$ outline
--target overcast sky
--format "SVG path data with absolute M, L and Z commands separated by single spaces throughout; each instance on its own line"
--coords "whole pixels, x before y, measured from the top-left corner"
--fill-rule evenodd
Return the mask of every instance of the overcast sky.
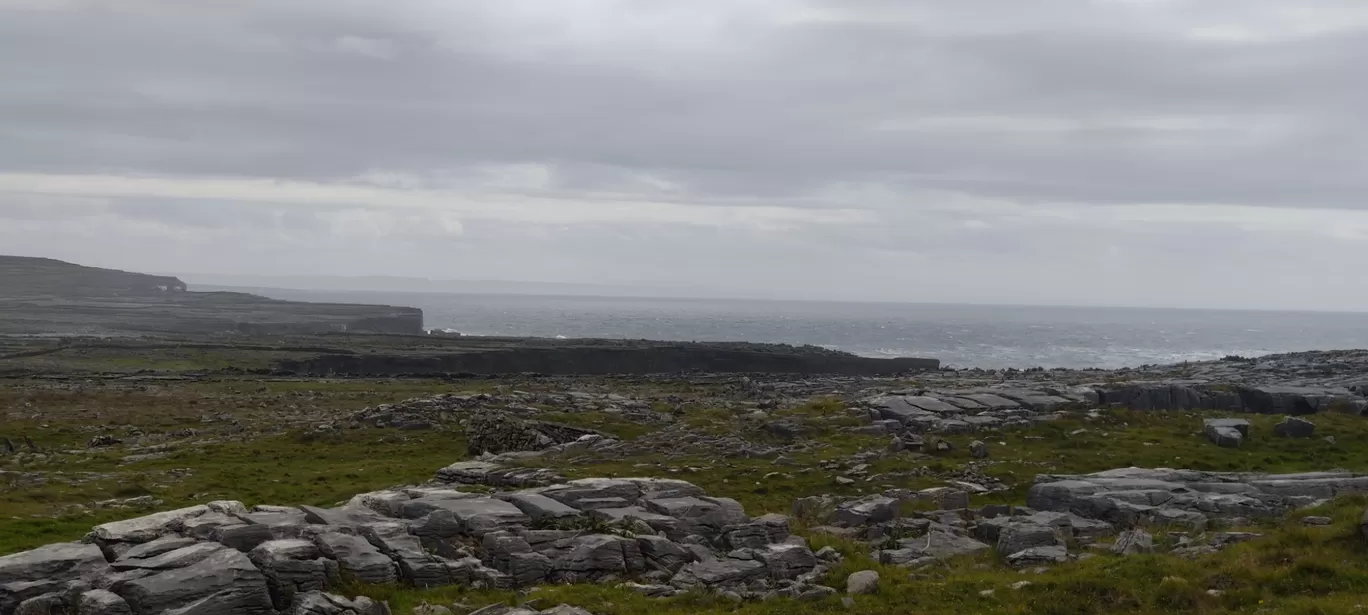
M 183 274 L 375 275 L 727 288 L 761 297 L 1368 310 L 1368 78 L 1368 3 L 1361 0 L 810 0 L 0 0 L 0 252 L 46 256 L 118 268 Z

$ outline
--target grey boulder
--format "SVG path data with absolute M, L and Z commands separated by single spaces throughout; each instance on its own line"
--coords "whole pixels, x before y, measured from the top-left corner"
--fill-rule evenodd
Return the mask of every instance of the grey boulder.
M 342 572 L 364 583 L 380 585 L 394 583 L 397 579 L 397 568 L 393 561 L 363 537 L 333 532 L 319 535 L 313 540 L 323 556 L 337 561 Z
M 1062 563 L 1068 560 L 1068 553 L 1066 547 L 1062 545 L 1055 545 L 1030 548 L 1007 556 L 1006 560 L 1009 565 L 1017 568 Z
M 420 588 L 443 586 L 452 584 L 452 572 L 448 562 L 432 555 L 427 552 L 417 537 L 409 533 L 407 527 L 398 523 L 378 523 L 362 526 L 359 533 L 380 551 L 397 562 L 401 577 L 406 581 Z
M 1023 523 L 1011 523 L 1001 530 L 996 546 L 998 553 L 1009 555 L 1028 549 L 1038 547 L 1053 546 L 1059 543 L 1055 528 L 1049 526 Z
M 95 527 L 92 533 L 93 538 L 106 542 L 143 543 L 149 542 L 175 532 L 174 526 L 210 512 L 210 508 L 204 504 L 180 509 L 163 512 L 127 520 L 103 524 Z
M 463 533 L 478 536 L 491 532 L 529 524 L 532 520 L 514 505 L 508 502 L 491 498 L 471 498 L 455 500 L 444 500 L 440 502 L 442 510 L 450 511 L 460 524 Z
M 156 557 L 166 553 L 195 545 L 199 542 L 194 539 L 178 536 L 167 536 L 149 542 L 131 546 L 122 550 L 122 554 L 114 561 L 117 565 L 120 561 L 134 560 L 144 560 Z
M 1300 418 L 1288 416 L 1274 426 L 1274 433 L 1276 436 L 1289 438 L 1311 438 L 1314 434 L 1315 428 L 1315 424 L 1310 421 Z
M 552 560 L 553 574 L 563 578 L 597 578 L 612 574 L 621 576 L 639 573 L 645 569 L 645 560 L 636 540 L 612 535 L 592 534 L 555 542 L 551 550 L 543 552 Z
M 210 538 L 218 543 L 245 553 L 265 542 L 278 538 L 287 537 L 297 537 L 297 533 L 290 536 L 277 536 L 270 527 L 262 525 L 241 523 L 241 524 L 221 526 L 215 529 Z
M 286 539 L 264 543 L 254 549 L 248 556 L 251 562 L 255 564 L 265 576 L 272 600 L 276 609 L 283 610 L 293 603 L 296 594 L 324 590 L 331 584 L 339 580 L 336 570 L 337 564 L 322 557 L 320 550 L 312 541 L 300 539 Z
M 107 590 L 97 589 L 83 592 L 76 601 L 76 610 L 79 615 L 132 615 L 131 607 L 123 598 Z
M 67 581 L 47 580 L 22 581 L 0 584 L 0 613 L 8 615 L 13 614 L 15 610 L 32 601 L 31 608 L 56 608 L 61 606 L 53 603 L 55 599 L 60 601 L 61 594 L 67 587 Z
M 563 604 L 541 611 L 539 615 L 593 615 L 588 611 L 578 607 Z
M 846 583 L 847 593 L 853 595 L 866 595 L 879 593 L 880 575 L 877 571 L 871 570 L 866 570 L 853 573 L 848 577 Z
M 898 514 L 899 504 L 897 499 L 876 495 L 843 503 L 833 512 L 831 519 L 835 525 L 849 527 L 887 522 L 895 518 Z
M 298 508 L 304 513 L 305 519 L 309 524 L 335 526 L 351 526 L 385 520 L 383 516 L 368 508 L 357 506 L 346 506 L 329 509 L 305 505 Z
M 175 610 L 177 615 L 272 615 L 274 611 L 265 576 L 243 553 L 229 549 L 222 549 L 213 555 L 190 566 L 127 582 L 116 589 L 117 593 L 129 603 L 134 613 L 148 615 Z
M 485 562 L 497 570 L 510 576 L 515 586 L 525 586 L 543 582 L 551 571 L 551 563 L 548 557 L 535 551 L 525 538 L 508 532 L 493 532 L 484 535 L 482 543 L 485 554 Z
M 898 540 L 898 549 L 885 550 L 878 552 L 878 560 L 884 564 L 907 565 L 916 565 L 932 561 L 977 553 L 991 548 L 990 546 L 970 538 L 939 530 L 932 530 L 922 537 Z
M 116 570 L 132 570 L 136 569 L 153 570 L 168 570 L 182 568 L 195 564 L 227 548 L 222 545 L 215 543 L 195 543 L 190 545 L 145 558 L 131 557 L 127 554 L 110 566 Z
M 813 570 L 819 564 L 813 552 L 806 546 L 787 544 L 773 544 L 753 551 L 754 557 L 765 564 L 771 578 L 777 580 L 786 580 L 795 579 Z
M 766 576 L 768 569 L 764 563 L 753 560 L 720 559 L 711 561 L 691 563 L 683 568 L 671 581 L 672 585 L 682 588 L 689 588 L 701 586 L 722 586 L 746 583 Z
M 359 597 L 354 600 L 349 600 L 343 597 L 316 591 L 312 591 L 297 595 L 288 615 L 392 615 L 387 603 L 378 602 L 366 597 Z
M 92 544 L 70 543 L 58 543 L 44 546 L 33 550 L 0 557 L 0 585 L 17 582 L 72 580 L 103 571 L 107 565 L 103 554 L 99 547 Z
M 553 499 L 536 493 L 519 492 L 505 495 L 499 497 L 513 505 L 535 522 L 544 522 L 575 518 L 581 515 L 579 511 Z
M 1227 448 L 1239 448 L 1244 440 L 1249 436 L 1250 422 L 1244 419 L 1204 419 L 1203 432 L 1209 440 L 1219 446 Z
M 657 536 L 638 536 L 636 539 L 648 569 L 665 571 L 672 575 L 677 574 L 682 567 L 695 560 L 693 553 L 681 546 L 663 537 Z
M 1153 552 L 1154 548 L 1152 535 L 1142 529 L 1123 531 L 1110 549 L 1112 553 L 1120 555 L 1130 555 Z
M 790 535 L 789 518 L 782 515 L 771 514 L 755 519 L 749 523 L 723 527 L 722 538 L 725 545 L 730 549 L 747 548 L 760 548 L 767 545 L 780 543 L 786 540 Z

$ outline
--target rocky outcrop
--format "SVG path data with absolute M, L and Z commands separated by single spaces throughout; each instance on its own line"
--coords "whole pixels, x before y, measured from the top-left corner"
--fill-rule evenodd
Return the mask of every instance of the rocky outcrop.
M 472 414 L 466 424 L 466 434 L 470 456 L 478 456 L 486 453 L 495 454 L 524 451 L 538 451 L 584 439 L 600 440 L 609 437 L 599 432 L 553 423 L 518 418 L 503 412 L 488 410 Z
M 1137 410 L 1208 410 L 1265 414 L 1307 415 L 1333 408 L 1343 408 L 1358 412 L 1368 411 L 1368 400 L 1349 390 L 1306 387 L 1154 383 L 1138 383 L 1074 385 L 1021 383 L 1008 386 L 963 390 L 918 390 L 915 395 L 884 394 L 862 400 L 875 421 L 894 421 L 904 429 L 917 433 L 968 433 L 1027 425 L 1043 416 L 1065 409 L 1111 406 Z M 1224 446 L 1236 447 L 1247 435 L 1247 426 L 1238 436 L 1221 429 L 1208 429 L 1208 437 Z M 1304 425 L 1296 423 L 1297 430 L 1304 430 Z
M 1368 476 L 1342 472 L 1326 472 L 1276 475 L 1253 473 L 1217 473 L 1183 470 L 1126 468 L 1086 475 L 1040 475 L 1028 493 L 1027 506 L 989 506 L 961 509 L 908 512 L 909 493 L 894 491 L 858 498 L 815 496 L 794 501 L 794 510 L 821 532 L 870 543 L 874 558 L 882 563 L 917 568 L 949 558 L 994 553 L 1004 565 L 1020 568 L 1046 566 L 1094 556 L 1088 553 L 1070 553 L 1071 547 L 1093 545 L 1120 556 L 1150 553 L 1160 550 L 1152 534 L 1142 528 L 1168 528 L 1169 553 L 1190 558 L 1213 552 L 1259 535 L 1239 532 L 1208 532 L 1216 523 L 1247 523 L 1250 519 L 1274 517 L 1342 495 L 1368 491 Z M 1329 525 L 1331 519 L 1312 517 L 1305 525 Z M 1363 531 L 1368 534 L 1368 513 L 1364 514 Z M 1099 544 L 1114 536 L 1114 544 Z
M 917 395 L 885 395 L 865 400 L 864 404 L 875 420 L 893 421 L 903 428 L 918 433 L 967 433 L 1008 427 L 1029 425 L 1037 414 L 1052 412 L 1068 406 L 1087 403 L 1086 396 L 1071 392 L 1061 395 L 1021 389 L 981 389 L 967 391 L 921 392 Z
M 833 548 L 812 551 L 803 538 L 791 535 L 788 516 L 750 517 L 736 500 L 710 496 L 697 484 L 663 478 L 597 478 L 566 481 L 545 470 L 521 469 L 515 475 L 491 462 L 463 462 L 440 470 L 431 484 L 360 494 L 335 508 L 259 506 L 249 510 L 237 501 L 219 501 L 96 526 L 82 543 L 56 544 L 0 558 L 0 615 L 63 612 L 104 615 L 223 614 L 389 615 L 385 605 L 363 598 L 352 600 L 325 593 L 345 582 L 511 589 L 551 583 L 609 583 L 652 598 L 698 589 L 751 601 L 776 598 L 817 599 L 839 592 L 820 583 L 842 558 Z M 1183 470 L 1128 468 L 1085 475 L 1040 475 L 1028 493 L 1026 507 L 994 505 L 971 509 L 967 493 L 943 487 L 916 491 L 894 489 L 861 497 L 815 496 L 794 501 L 793 509 L 813 531 L 867 543 L 876 562 L 915 568 L 960 556 L 995 557 L 1006 566 L 1035 569 L 1090 556 L 1069 549 L 1116 537 L 1112 545 L 1095 545 L 1120 557 L 1159 550 L 1147 528 L 1168 527 L 1168 553 L 1194 558 L 1259 536 L 1240 532 L 1206 532 L 1212 521 L 1272 517 L 1345 494 L 1368 492 L 1368 477 L 1341 471 L 1295 474 L 1218 473 Z M 848 594 L 878 592 L 878 575 L 866 570 L 845 579 Z M 482 492 L 461 490 L 468 483 L 481 483 Z M 1306 519 L 1309 526 L 1329 524 L 1330 519 Z
M 302 595 L 297 598 L 289 615 L 392 615 L 388 605 L 381 602 L 377 602 L 365 597 L 359 597 L 354 600 L 349 600 L 340 596 L 314 591 Z
M 1126 468 L 1085 475 L 1040 475 L 1028 492 L 1027 505 L 1038 510 L 1068 512 L 1125 526 L 1138 524 L 1204 526 L 1208 519 L 1225 517 L 1270 518 L 1341 495 L 1368 491 L 1368 476 L 1344 472 L 1323 472 L 1292 474 L 1220 473 L 1182 470 Z
M 352 601 L 323 593 L 346 579 L 378 584 L 399 582 L 419 587 L 454 585 L 491 588 L 525 587 L 538 584 L 643 580 L 652 595 L 670 595 L 696 586 L 752 598 L 835 593 L 815 583 L 829 568 L 801 540 L 790 535 L 787 517 L 773 515 L 751 519 L 734 499 L 708 497 L 700 487 L 676 479 L 587 479 L 490 494 L 465 493 L 442 483 L 359 495 L 338 508 L 260 506 L 250 510 L 236 502 L 216 502 L 98 526 L 80 544 L 58 544 L 0 558 L 0 614 L 86 610 L 110 615 L 303 613 L 322 615 L 386 615 L 385 606 L 363 599 Z M 482 475 L 469 468 L 440 470 L 438 480 L 504 477 L 487 464 Z M 244 542 L 243 535 L 259 536 L 261 540 Z
M 437 471 L 437 480 L 450 484 L 484 485 L 500 487 L 529 487 L 544 486 L 564 481 L 564 477 L 549 469 L 508 467 L 497 463 L 481 461 L 456 462 Z

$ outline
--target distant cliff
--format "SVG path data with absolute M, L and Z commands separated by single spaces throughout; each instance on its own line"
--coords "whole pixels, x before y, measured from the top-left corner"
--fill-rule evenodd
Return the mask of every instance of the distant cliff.
M 49 297 L 85 298 L 90 297 L 135 297 L 185 292 L 187 285 L 177 278 L 82 266 L 52 259 L 0 255 L 0 298 Z
M 88 267 L 44 258 L 0 256 L 0 334 L 224 334 L 298 334 L 340 332 L 368 332 L 402 334 L 422 334 L 424 313 L 416 308 L 364 305 L 312 303 L 283 301 L 242 293 L 200 293 L 187 291 L 185 283 L 176 278 Z

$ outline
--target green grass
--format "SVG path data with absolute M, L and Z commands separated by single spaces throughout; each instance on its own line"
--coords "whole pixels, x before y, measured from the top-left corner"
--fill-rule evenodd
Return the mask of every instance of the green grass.
M 268 369 L 280 360 L 304 358 L 306 354 L 294 352 L 241 349 L 207 349 L 191 347 L 126 348 L 73 346 L 55 353 L 34 357 L 0 360 L 0 368 L 18 368 L 48 372 L 130 372 L 149 371 L 169 373 L 215 371 L 231 368 L 248 369 Z
M 81 451 L 28 462 L 0 456 L 0 544 L 0 555 L 56 541 L 78 539 L 95 524 L 137 515 L 136 510 L 96 510 L 90 513 L 66 514 L 74 506 L 147 494 L 163 501 L 162 510 L 218 499 L 238 499 L 250 504 L 333 504 L 357 493 L 428 480 L 436 469 L 465 457 L 466 445 L 458 431 L 405 432 L 393 430 L 343 430 L 316 437 L 308 419 L 326 413 L 341 414 L 382 403 L 453 390 L 452 385 L 435 381 L 279 381 L 230 380 L 139 385 L 93 383 L 70 387 L 24 384 L 0 389 L 0 433 L 22 446 L 26 434 L 44 451 Z M 203 431 L 211 441 L 177 445 L 165 458 L 122 464 L 125 448 L 84 450 L 87 439 L 105 432 L 128 438 L 132 428 L 154 435 L 187 428 Z M 220 433 L 225 423 L 203 424 L 202 416 L 228 415 L 252 428 L 245 434 Z
M 402 432 L 390 430 L 339 431 L 322 437 L 307 437 L 303 432 L 269 437 L 250 442 L 236 442 L 183 449 L 165 458 L 120 466 L 112 477 L 77 485 L 47 484 L 39 487 L 6 489 L 0 497 L 0 554 L 32 548 L 49 542 L 78 539 L 95 524 L 136 515 L 136 511 L 100 511 L 91 515 L 66 516 L 53 520 L 29 517 L 51 509 L 54 505 L 83 503 L 148 494 L 164 501 L 160 508 L 169 509 L 217 499 L 243 500 L 246 504 L 305 504 L 329 506 L 362 492 L 427 481 L 435 470 L 464 457 L 465 443 L 459 435 L 445 432 Z M 115 466 L 113 460 L 96 456 L 84 466 L 92 468 Z
M 0 457 L 0 496 L 0 554 L 79 537 L 97 523 L 135 516 L 142 511 L 104 510 L 75 515 L 57 514 L 70 505 L 151 494 L 167 509 L 221 498 L 256 503 L 332 505 L 360 492 L 427 480 L 437 468 L 464 458 L 465 444 L 457 431 L 348 430 L 319 434 L 306 425 L 312 416 L 344 416 L 357 409 L 433 393 L 490 390 L 501 384 L 529 390 L 527 383 L 487 381 L 453 384 L 437 381 L 241 380 L 127 385 L 95 382 L 56 386 L 28 382 L 0 389 L 0 435 L 29 435 L 44 449 L 81 449 L 91 435 L 135 428 L 154 433 L 183 428 L 215 429 L 200 417 L 226 413 L 253 427 L 251 435 L 178 448 L 165 458 L 120 465 L 124 450 L 97 450 L 24 465 Z M 692 594 L 665 601 L 649 600 L 608 585 L 552 586 L 521 594 L 449 588 L 424 592 L 398 587 L 352 589 L 386 601 L 401 615 L 423 601 L 447 605 L 460 600 L 472 610 L 493 603 L 536 599 L 542 609 L 565 601 L 602 615 L 725 613 L 760 615 L 824 613 L 1029 614 L 1288 613 L 1296 615 L 1355 612 L 1368 603 L 1368 550 L 1357 524 L 1368 499 L 1354 496 L 1258 529 L 1267 537 L 1193 561 L 1162 555 L 1121 558 L 1107 555 L 1059 566 L 1039 575 L 1003 568 L 991 553 L 913 572 L 872 562 L 867 547 L 800 530 L 815 548 L 831 545 L 847 556 L 827 582 L 840 589 L 849 573 L 867 568 L 881 571 L 883 592 L 858 598 L 850 610 L 837 599 L 801 604 L 784 601 L 738 605 L 712 596 Z M 938 486 L 967 467 L 1005 482 L 1008 492 L 973 497 L 973 504 L 1022 501 L 1025 490 L 1039 473 L 1083 473 L 1128 466 L 1276 472 L 1335 469 L 1368 470 L 1368 420 L 1343 413 L 1316 414 L 1317 438 L 1305 440 L 1274 439 L 1271 428 L 1281 417 L 1252 417 L 1253 437 L 1239 450 L 1217 448 L 1200 435 L 1202 413 L 1108 411 L 1098 419 L 1073 418 L 996 432 L 947 436 L 956 450 L 939 456 L 904 452 L 867 461 L 870 479 L 839 485 L 857 453 L 885 449 L 888 438 L 854 434 L 845 429 L 860 424 L 837 400 L 819 399 L 754 420 L 746 412 L 685 405 L 678 419 L 701 433 L 739 434 L 756 441 L 779 443 L 758 428 L 764 421 L 779 420 L 798 425 L 808 446 L 777 466 L 773 460 L 699 455 L 664 461 L 658 456 L 578 463 L 553 458 L 531 463 L 551 466 L 571 478 L 598 476 L 661 476 L 693 481 L 713 495 L 736 498 L 753 514 L 790 511 L 794 498 L 827 493 L 853 497 L 894 487 L 913 489 Z M 543 413 L 539 418 L 606 431 L 627 440 L 658 429 L 605 412 Z M 1297 520 L 1310 513 L 1333 516 L 1332 527 L 1305 528 Z M 976 438 L 990 444 L 990 459 L 972 460 L 967 445 Z M 19 477 L 37 472 L 46 482 L 23 482 Z M 654 393 L 638 382 L 634 393 L 648 398 Z M 1020 580 L 1032 583 L 1019 591 L 1009 587 Z

